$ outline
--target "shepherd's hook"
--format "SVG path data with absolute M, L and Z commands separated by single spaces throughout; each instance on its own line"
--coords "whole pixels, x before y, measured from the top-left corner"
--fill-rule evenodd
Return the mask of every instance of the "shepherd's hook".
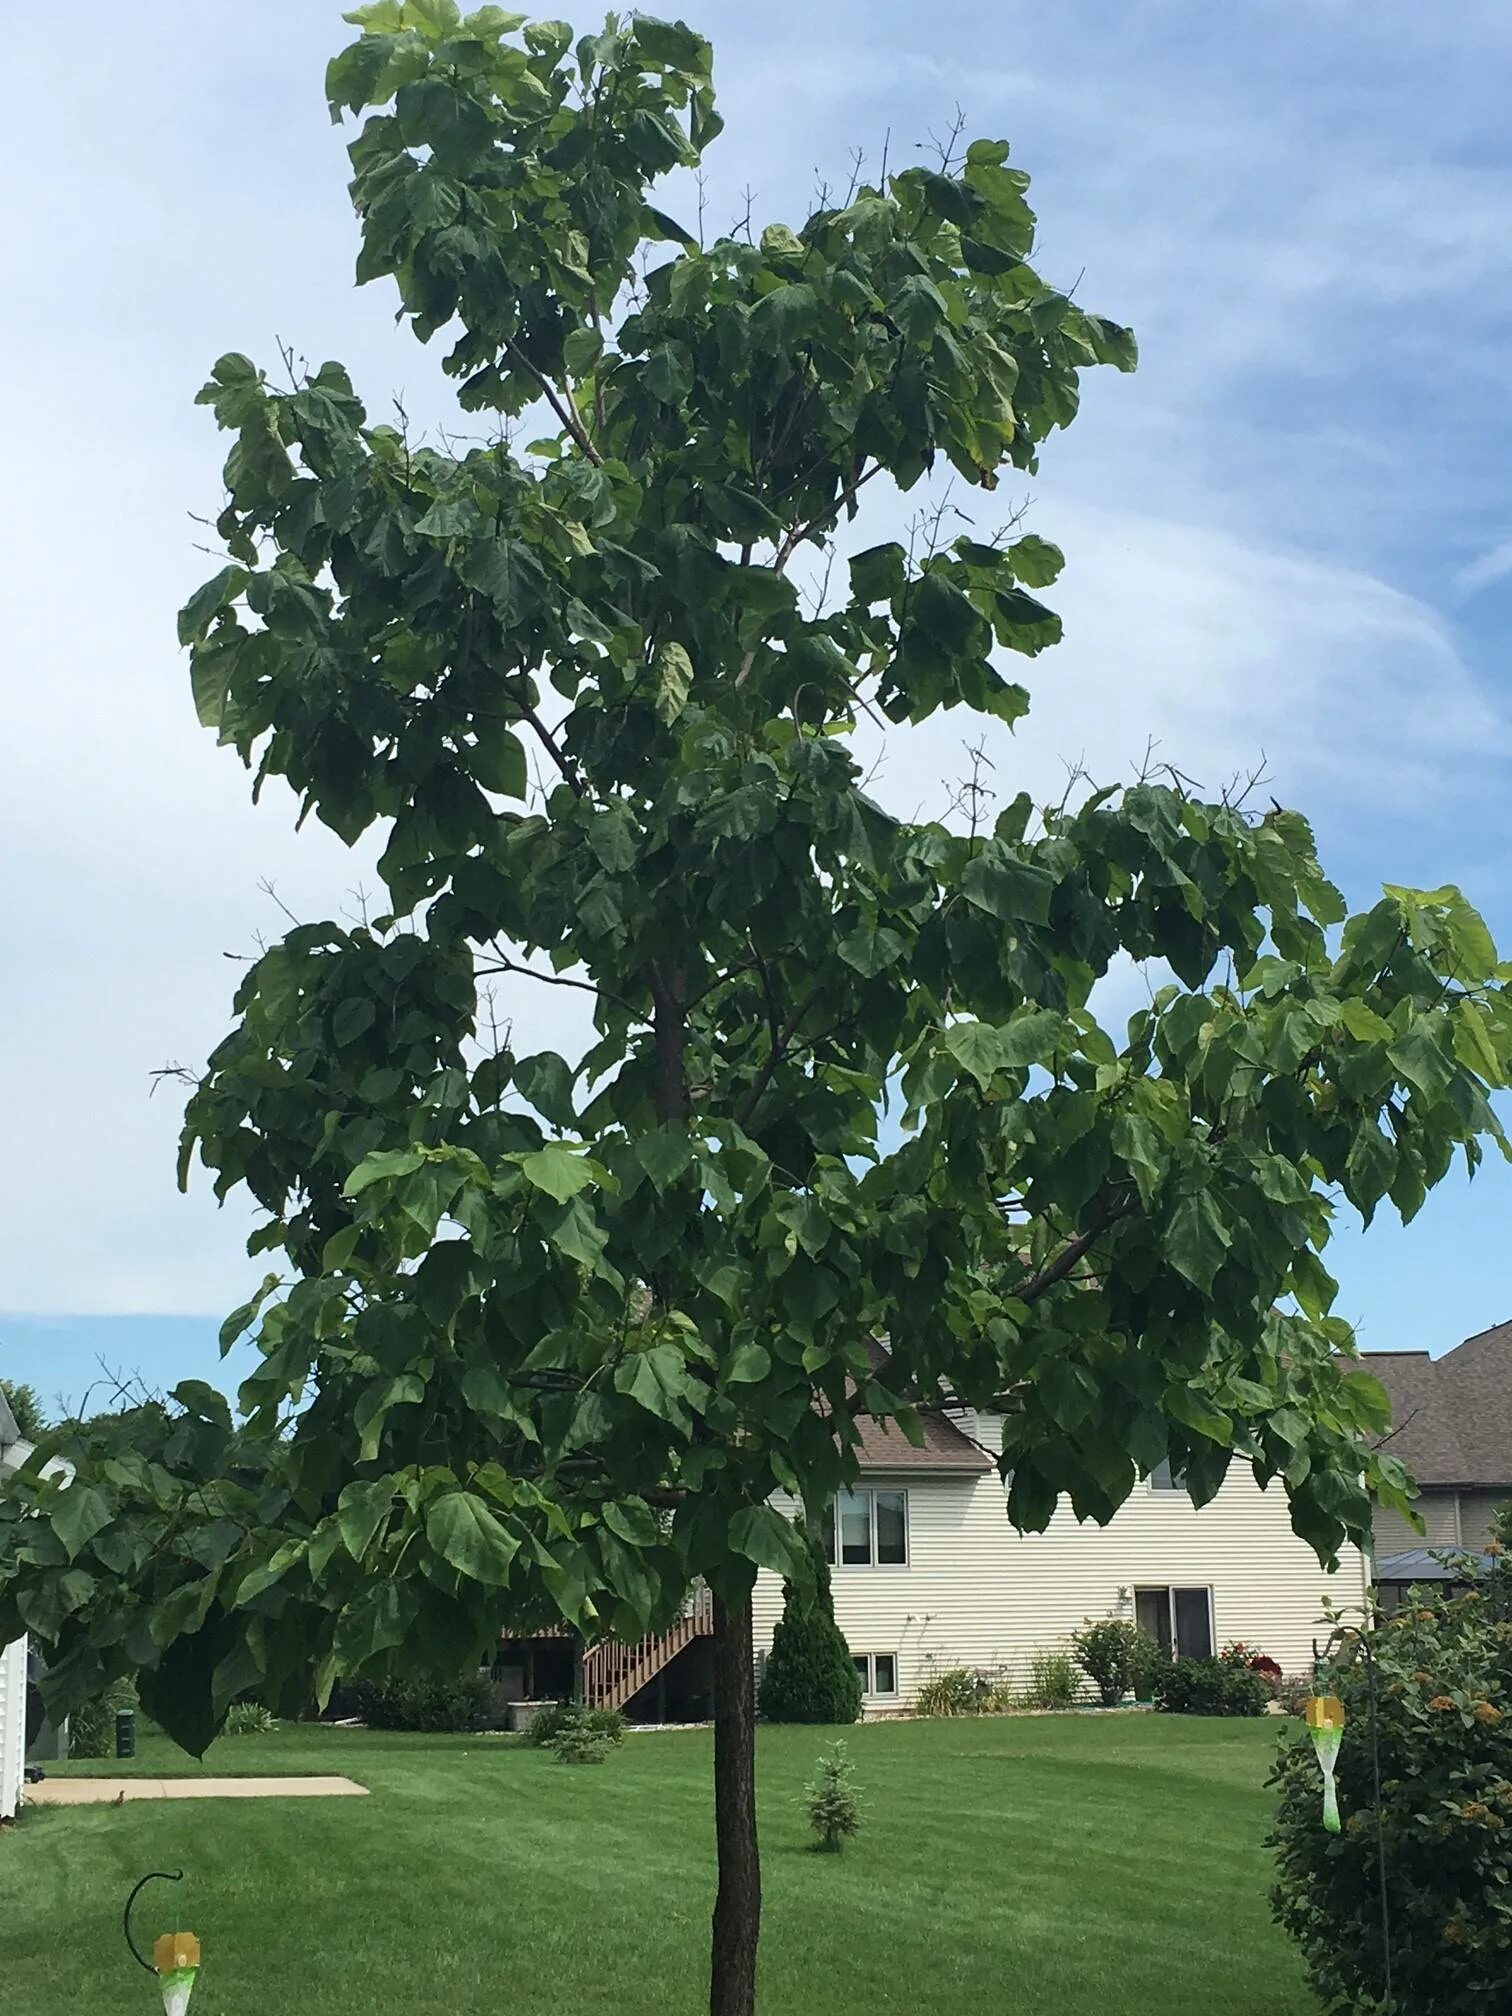
M 133 1937 L 131 1926 L 131 1914 L 136 1901 L 143 1888 L 152 1880 L 182 1881 L 184 1871 L 173 1872 L 159 1871 L 149 1872 L 140 1879 L 131 1891 L 123 1911 L 123 1930 L 126 1942 L 133 1957 L 144 1970 L 156 1974 L 157 1970 L 153 1964 L 143 1956 Z

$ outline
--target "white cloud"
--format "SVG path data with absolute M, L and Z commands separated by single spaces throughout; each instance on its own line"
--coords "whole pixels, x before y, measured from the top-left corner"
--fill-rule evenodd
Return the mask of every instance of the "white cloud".
M 1456 577 L 1456 585 L 1465 594 L 1473 594 L 1512 575 L 1512 537 L 1500 541 L 1461 569 Z

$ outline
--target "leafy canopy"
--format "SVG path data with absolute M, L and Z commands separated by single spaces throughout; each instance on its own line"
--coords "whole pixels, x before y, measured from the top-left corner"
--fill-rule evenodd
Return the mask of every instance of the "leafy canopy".
M 1368 1488 L 1404 1503 L 1400 1467 L 1361 1446 L 1387 1413 L 1376 1382 L 1339 1367 L 1351 1344 L 1322 1257 L 1338 1201 L 1412 1215 L 1459 1149 L 1475 1165 L 1512 1047 L 1503 972 L 1482 924 L 1456 892 L 1394 890 L 1347 923 L 1304 824 L 1147 781 L 1038 814 L 1020 797 L 985 831 L 892 816 L 865 793 L 852 742 L 860 709 L 909 725 L 953 707 L 1011 724 L 1028 703 L 1004 667 L 1055 642 L 1057 551 L 1035 535 L 861 542 L 815 601 L 792 578 L 874 495 L 945 470 L 987 492 L 1075 416 L 1082 370 L 1135 364 L 1133 338 L 1038 277 L 1024 176 L 999 140 L 859 188 L 805 220 L 700 243 L 651 199 L 660 177 L 697 163 L 718 132 L 708 42 L 685 26 L 631 16 L 573 44 L 567 26 L 439 0 L 378 0 L 327 77 L 332 113 L 362 119 L 351 149 L 361 280 L 391 283 L 418 339 L 439 341 L 478 446 L 437 445 L 373 420 L 335 362 L 280 388 L 244 355 L 221 357 L 200 397 L 228 435 L 223 566 L 180 614 L 200 720 L 347 841 L 380 827 L 388 911 L 365 925 L 300 925 L 252 965 L 188 1112 L 181 1161 L 256 1199 L 276 1272 L 224 1332 L 257 1334 L 242 1426 L 206 1387 L 180 1387 L 177 1409 L 79 1432 L 72 1488 L 26 1479 L 0 1504 L 0 1633 L 27 1625 L 51 1644 L 57 1705 L 141 1667 L 152 1710 L 197 1746 L 240 1691 L 282 1704 L 366 1667 L 463 1664 L 510 1619 L 632 1634 L 672 1614 L 692 1576 L 737 1602 L 760 1565 L 802 1578 L 804 1554 L 773 1493 L 820 1506 L 854 1474 L 857 1413 L 900 1422 L 947 1398 L 1003 1411 L 1011 1517 L 1039 1529 L 1064 1493 L 1079 1518 L 1109 1519 L 1144 1472 L 1169 1457 L 1204 1501 L 1237 1458 L 1290 1493 L 1296 1527 L 1325 1555 L 1368 1526 Z M 522 968 L 591 989 L 596 1043 L 582 1061 L 495 1045 L 479 1025 L 479 987 Z M 1173 972 L 1122 1031 L 1100 1026 L 1096 982 L 1125 960 Z M 889 1098 L 905 1109 L 902 1141 L 878 1128 Z

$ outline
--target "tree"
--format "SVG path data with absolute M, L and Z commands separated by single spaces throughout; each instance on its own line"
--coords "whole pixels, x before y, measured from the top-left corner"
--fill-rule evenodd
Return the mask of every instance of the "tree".
M 46 1425 L 44 1412 L 35 1390 L 30 1384 L 0 1378 L 0 1395 L 8 1404 L 19 1434 L 26 1440 L 35 1442 L 43 1433 Z
M 694 1576 L 714 1591 L 716 1900 L 710 2009 L 749 2016 L 759 1923 L 750 1588 L 759 1566 L 801 1579 L 808 1560 L 774 1493 L 818 1515 L 854 1474 L 860 1416 L 920 1435 L 919 1411 L 955 1402 L 1002 1412 L 1010 1517 L 1039 1530 L 1064 1494 L 1078 1518 L 1110 1519 L 1142 1473 L 1168 1458 L 1203 1502 L 1237 1457 L 1289 1492 L 1295 1526 L 1325 1555 L 1368 1529 L 1371 1492 L 1404 1507 L 1401 1468 L 1366 1445 L 1387 1417 L 1380 1386 L 1339 1366 L 1352 1343 L 1321 1256 L 1339 1200 L 1413 1214 L 1459 1148 L 1474 1167 L 1512 1046 L 1494 947 L 1458 892 L 1395 889 L 1347 923 L 1302 819 L 1147 778 L 1036 813 L 1021 795 L 991 824 L 897 819 L 866 795 L 851 737 L 863 713 L 900 731 L 952 706 L 1011 724 L 1028 703 L 994 658 L 1053 644 L 1057 550 L 1013 525 L 944 538 L 944 520 L 822 560 L 871 499 L 943 471 L 987 494 L 1074 417 L 1082 369 L 1134 366 L 1133 337 L 1038 278 L 1024 176 L 992 140 L 822 201 L 806 223 L 695 241 L 650 195 L 718 136 L 707 42 L 686 27 L 635 17 L 590 36 L 444 0 L 376 0 L 327 78 L 333 113 L 367 114 L 352 147 L 362 280 L 390 280 L 418 337 L 444 336 L 473 447 L 372 422 L 338 363 L 276 386 L 244 355 L 222 357 L 201 396 L 230 435 L 222 567 L 180 614 L 196 708 L 221 741 L 348 841 L 382 827 L 387 911 L 363 924 L 301 924 L 247 969 L 229 1034 L 189 1100 L 181 1162 L 255 1198 L 280 1269 L 223 1333 L 257 1332 L 243 1424 L 203 1385 L 129 1448 L 109 1425 L 73 1437 L 74 1487 L 26 1485 L 0 1504 L 0 1631 L 32 1619 L 58 1709 L 138 1666 L 149 1711 L 196 1748 L 248 1689 L 278 1709 L 345 1674 L 460 1664 L 533 1619 L 634 1636 L 672 1618 Z M 584 1059 L 518 1054 L 479 1025 L 479 988 L 524 978 L 588 991 L 597 1040 Z M 1117 960 L 1170 968 L 1121 1037 L 1100 1027 L 1093 990 Z M 878 1122 L 900 1100 L 902 1141 Z
M 763 1672 L 759 1703 L 761 1715 L 774 1722 L 848 1724 L 858 1720 L 863 1689 L 849 1646 L 835 1619 L 828 1564 L 822 1549 L 810 1542 L 811 1575 L 784 1583 L 784 1607 Z

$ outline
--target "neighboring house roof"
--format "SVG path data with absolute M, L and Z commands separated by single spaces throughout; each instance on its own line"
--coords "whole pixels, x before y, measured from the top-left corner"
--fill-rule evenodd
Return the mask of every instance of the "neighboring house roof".
M 1512 1322 L 1503 1323 L 1472 1336 L 1438 1359 L 1422 1351 L 1366 1352 L 1361 1364 L 1384 1384 L 1392 1403 L 1394 1427 L 1384 1442 L 1424 1487 L 1512 1488 Z
M 1374 1567 L 1377 1582 L 1420 1583 L 1440 1581 L 1457 1583 L 1467 1581 L 1473 1573 L 1489 1573 L 1495 1559 L 1491 1555 L 1455 1549 L 1436 1548 L 1407 1550 L 1379 1559 Z
M 861 1471 L 904 1470 L 917 1472 L 980 1473 L 995 1469 L 994 1459 L 941 1412 L 919 1414 L 924 1437 L 921 1447 L 911 1443 L 896 1422 L 858 1414 L 855 1421 L 859 1434 L 858 1461 Z M 873 1337 L 866 1348 L 874 1368 L 883 1369 L 890 1354 L 886 1340 Z
M 861 1470 L 952 1472 L 982 1473 L 995 1467 L 992 1458 L 943 1415 L 921 1415 L 924 1441 L 919 1448 L 910 1443 L 895 1422 L 880 1422 L 864 1415 L 856 1420 L 860 1435 L 858 1459 Z

